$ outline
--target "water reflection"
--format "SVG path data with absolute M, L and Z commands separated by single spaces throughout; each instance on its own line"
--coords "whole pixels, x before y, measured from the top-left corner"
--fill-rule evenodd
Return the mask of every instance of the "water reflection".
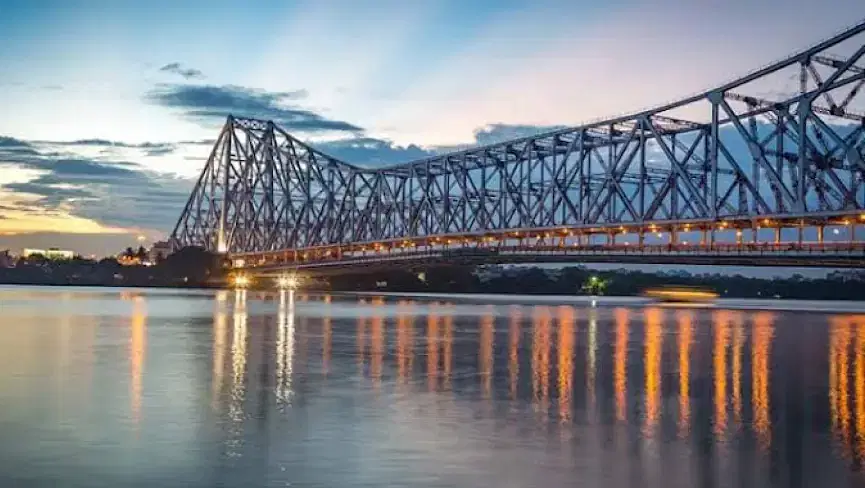
M 211 395 L 213 408 L 217 409 L 218 401 L 222 395 L 222 389 L 224 382 L 225 356 L 227 345 L 228 309 L 227 311 L 228 291 L 221 290 L 216 293 L 215 300 L 213 327 L 213 347 L 212 382 Z
M 533 323 L 532 354 L 532 390 L 534 403 L 537 411 L 543 414 L 547 413 L 549 406 L 549 375 L 552 317 L 549 307 L 538 307 L 534 308 Z
M 652 437 L 660 415 L 661 389 L 661 366 L 662 338 L 661 325 L 663 317 L 663 311 L 657 308 L 647 308 L 645 312 L 645 404 L 645 415 L 644 436 Z
M 373 315 L 371 319 L 371 327 L 370 331 L 371 339 L 370 351 L 371 359 L 371 377 L 373 381 L 373 387 L 376 389 L 380 388 L 383 371 L 382 371 L 384 355 L 384 319 L 382 309 L 383 302 L 380 299 L 373 302 L 374 308 Z
M 396 351 L 397 359 L 397 375 L 398 383 L 402 386 L 409 382 L 413 372 L 414 346 L 413 316 L 411 307 L 407 302 L 403 301 L 399 303 L 397 313 L 397 347 Z
M 278 327 L 277 353 L 276 394 L 278 405 L 286 406 L 291 404 L 292 391 L 293 365 L 295 346 L 295 292 L 291 290 L 281 290 L 279 294 L 279 305 L 277 321 Z
M 444 315 L 444 327 L 442 343 L 443 367 L 443 384 L 442 389 L 446 391 L 451 390 L 451 383 L 453 372 L 453 347 L 454 325 L 454 316 L 452 311 Z M 491 353 L 492 344 L 490 344 L 490 355 Z M 492 373 L 488 376 L 492 379 Z M 492 361 L 492 355 L 489 360 Z M 490 369 L 492 368 L 490 364 Z
M 769 366 L 771 351 L 771 345 L 774 333 L 774 315 L 767 312 L 759 312 L 754 314 L 752 328 L 752 396 L 754 427 L 760 446 L 767 451 L 771 445 L 772 433 L 772 427 L 770 420 L 771 399 L 770 394 L 770 371 Z
M 429 391 L 433 392 L 437 390 L 437 385 L 439 373 L 439 333 L 438 329 L 439 325 L 438 307 L 437 304 L 431 304 L 428 314 L 427 323 L 427 335 L 426 339 L 427 351 L 427 382 Z
M 588 343 L 586 355 L 587 359 L 586 372 L 586 387 L 588 399 L 588 413 L 590 420 L 595 418 L 596 397 L 595 393 L 596 371 L 597 352 L 598 344 L 597 340 L 598 318 L 597 309 L 593 307 L 589 311 Z
M 838 316 L 831 319 L 829 347 L 829 405 L 832 429 L 838 450 L 847 458 L 861 464 L 865 459 L 865 356 L 865 323 L 862 316 Z M 852 390 L 850 385 L 851 375 L 853 383 Z
M 246 390 L 245 380 L 247 360 L 247 290 L 236 290 L 233 314 L 233 334 L 231 347 L 232 369 L 231 395 L 228 405 L 228 415 L 230 423 L 229 435 L 226 441 L 226 454 L 230 457 L 241 456 L 243 425 L 245 416 L 244 405 Z
M 627 366 L 629 334 L 629 312 L 625 309 L 619 308 L 614 311 L 615 325 L 614 375 L 615 407 L 616 415 L 616 419 L 624 422 L 627 418 L 627 406 L 626 402 L 627 388 Z
M 55 336 L 37 327 L 0 322 L 18 333 L 0 344 L 0 360 L 14 375 L 0 376 L 4 404 L 0 424 L 17 443 L 0 441 L 0 468 L 8 470 L 28 462 L 46 469 L 44 459 L 92 455 L 90 467 L 111 462 L 128 471 L 134 459 L 155 459 L 146 468 L 183 477 L 183 464 L 190 466 L 186 486 L 242 486 L 222 479 L 247 480 L 251 485 L 352 486 L 361 478 L 370 485 L 470 486 L 561 486 L 578 479 L 587 486 L 625 486 L 635 480 L 650 486 L 753 486 L 782 485 L 857 486 L 865 453 L 865 316 L 625 306 L 614 308 L 547 305 L 472 306 L 375 298 L 301 297 L 290 291 L 260 295 L 240 290 L 211 294 L 203 314 L 183 320 L 162 317 L 171 307 L 149 293 L 124 293 L 124 327 L 91 326 L 78 336 L 77 318 L 48 324 Z M 66 367 L 98 355 L 89 365 L 100 386 L 100 402 L 81 401 L 77 413 L 66 398 L 86 390 L 64 386 L 82 373 Z M 135 426 L 136 444 L 108 426 L 103 438 L 84 420 L 115 409 Z M 25 361 L 18 349 L 38 353 L 48 340 L 59 357 Z M 88 440 L 119 446 L 117 456 Z M 82 433 L 63 434 L 72 421 Z M 39 401 L 46 394 L 62 401 Z M 116 363 L 117 343 L 124 363 Z M 36 381 L 49 374 L 53 381 Z
M 509 394 L 511 400 L 516 400 L 518 392 L 519 356 L 521 332 L 521 308 L 512 305 L 509 310 L 510 323 L 509 324 L 509 347 L 508 351 Z
M 855 399 L 856 421 L 856 451 L 857 457 L 860 461 L 865 460 L 865 322 L 861 316 L 854 318 L 856 342 L 855 349 Z
M 559 404 L 558 409 L 561 422 L 567 422 L 571 420 L 572 411 L 573 367 L 575 340 L 575 312 L 572 306 L 559 306 L 558 311 L 559 324 L 558 331 L 558 394 Z
M 329 314 L 322 317 L 322 370 L 324 375 L 328 376 L 331 357 L 332 337 L 332 318 Z M 322 301 L 326 304 L 330 304 L 332 300 L 330 295 L 325 295 Z
M 732 357 L 732 398 L 734 419 L 737 429 L 742 425 L 742 351 L 744 344 L 744 327 L 741 314 L 735 313 L 732 319 L 734 323 L 733 334 Z
M 691 408 L 690 379 L 691 348 L 693 340 L 693 313 L 689 311 L 677 311 L 678 331 L 678 341 L 679 399 L 679 414 L 678 429 L 680 438 L 688 435 L 690 428 L 690 414 Z
M 729 343 L 729 323 L 731 319 L 731 311 L 718 311 L 713 316 L 713 362 L 714 406 L 715 410 L 713 432 L 721 441 L 724 437 L 727 424 L 727 404 L 728 400 L 727 379 L 727 350 Z
M 492 306 L 488 306 L 482 316 L 480 322 L 480 333 L 479 370 L 479 374 L 481 382 L 481 392 L 482 398 L 489 399 L 492 391 L 493 363 L 494 318 Z M 450 360 L 446 358 L 446 363 Z

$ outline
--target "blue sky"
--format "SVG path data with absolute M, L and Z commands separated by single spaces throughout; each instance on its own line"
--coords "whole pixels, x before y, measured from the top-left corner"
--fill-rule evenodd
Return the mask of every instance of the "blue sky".
M 274 118 L 294 133 L 351 162 L 372 164 L 410 160 L 442 147 L 476 143 L 638 109 L 715 85 L 813 43 L 865 17 L 862 0 L 786 0 L 707 2 L 644 0 L 593 2 L 574 0 L 280 1 L 235 2 L 231 1 L 0 1 L 0 248 L 53 244 L 101 254 L 132 244 L 140 233 L 155 241 L 170 232 L 226 112 Z

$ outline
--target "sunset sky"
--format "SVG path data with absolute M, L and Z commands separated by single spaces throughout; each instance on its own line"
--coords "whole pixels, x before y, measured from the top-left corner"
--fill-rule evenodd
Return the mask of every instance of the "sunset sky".
M 579 0 L 271 1 L 242 2 L 202 1 L 0 0 L 0 249 L 29 245 L 70 247 L 85 254 L 107 254 L 132 244 L 141 233 L 151 241 L 165 237 L 172 229 L 221 124 L 228 113 L 273 119 L 293 133 L 350 162 L 371 164 L 406 161 L 447 146 L 487 141 L 639 109 L 713 86 L 811 44 L 865 18 L 865 2 L 858 0 L 695 1 L 647 0 L 592 2 Z

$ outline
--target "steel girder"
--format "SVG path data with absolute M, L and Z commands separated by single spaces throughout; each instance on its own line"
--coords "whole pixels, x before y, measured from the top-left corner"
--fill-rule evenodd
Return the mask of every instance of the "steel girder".
M 229 116 L 170 238 L 175 248 L 192 245 L 229 253 L 261 252 L 398 239 L 525 229 L 601 227 L 744 218 L 789 218 L 859 214 L 865 207 L 865 97 L 861 89 L 865 83 L 865 22 L 813 47 L 711 91 L 639 113 L 388 167 L 365 168 L 337 160 L 305 144 L 271 122 Z M 788 81 L 792 75 L 799 83 L 793 93 L 761 95 L 774 79 Z

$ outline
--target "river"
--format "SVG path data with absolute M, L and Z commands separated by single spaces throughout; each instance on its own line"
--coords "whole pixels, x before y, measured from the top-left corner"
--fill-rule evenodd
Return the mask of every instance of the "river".
M 0 487 L 245 487 L 268 486 L 319 487 L 540 487 L 664 487 L 865 486 L 865 303 L 832 303 L 729 301 L 706 307 L 661 306 L 636 299 L 586 299 L 485 296 L 338 296 L 283 293 L 86 288 L 0 287 Z

